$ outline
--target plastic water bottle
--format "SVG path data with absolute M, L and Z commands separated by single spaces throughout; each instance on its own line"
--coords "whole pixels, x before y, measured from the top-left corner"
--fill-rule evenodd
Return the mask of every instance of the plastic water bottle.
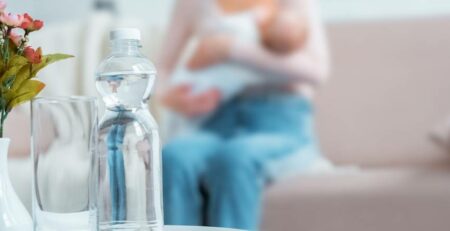
M 140 52 L 140 31 L 136 29 L 124 28 L 111 31 L 110 36 L 112 48 L 111 54 L 97 67 L 96 86 L 103 99 L 106 107 L 106 111 L 99 124 L 98 145 L 98 151 L 92 162 L 92 182 L 91 189 L 92 202 L 91 207 L 97 211 L 96 224 L 99 230 L 162 230 L 163 219 L 162 204 L 162 183 L 160 142 L 157 125 L 149 111 L 147 104 L 156 76 L 155 66 Z

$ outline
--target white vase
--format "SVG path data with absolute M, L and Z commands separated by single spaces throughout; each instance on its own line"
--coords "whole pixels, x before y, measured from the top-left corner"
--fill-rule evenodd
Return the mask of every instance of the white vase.
M 10 181 L 8 171 L 8 164 L 7 159 L 8 153 L 8 149 L 10 141 L 8 138 L 0 138 L 0 231 L 32 231 L 32 220 L 28 212 L 24 206 L 15 192 Z

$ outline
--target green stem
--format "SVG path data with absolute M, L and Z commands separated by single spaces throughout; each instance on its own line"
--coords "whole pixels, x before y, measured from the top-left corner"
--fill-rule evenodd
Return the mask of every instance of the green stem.
M 4 110 L 4 112 L 2 116 L 1 123 L 0 133 L 0 137 L 3 138 L 3 132 L 4 124 L 8 116 L 10 111 L 8 111 Z
M 9 40 L 8 37 L 5 41 L 4 46 L 4 52 L 3 57 L 4 61 L 3 59 L 5 65 L 7 65 L 9 60 Z
M 7 65 L 10 57 L 9 50 L 9 45 L 10 41 L 9 40 L 9 36 L 13 28 L 8 26 L 7 25 L 6 32 L 4 32 L 4 41 L 3 60 L 5 65 Z
M 6 117 L 5 113 L 6 111 L 6 106 L 3 102 L 3 99 L 4 93 L 2 88 L 0 91 L 0 97 L 2 101 L 2 104 L 0 110 L 1 110 L 0 113 L 0 138 L 3 138 L 3 131 L 4 125 L 4 121 Z
M 4 123 L 8 113 L 7 113 L 3 108 L 1 112 L 0 125 L 0 138 L 3 138 L 3 133 Z
M 27 30 L 26 30 L 23 38 L 17 50 L 18 55 L 22 55 L 25 48 L 26 44 L 28 40 L 28 36 L 30 32 Z
M 3 38 L 3 43 L 1 44 L 0 51 L 2 59 L 4 60 L 5 56 L 5 52 L 4 51 L 5 45 L 8 40 L 8 36 L 6 34 L 6 30 L 4 24 L 0 24 L 2 25 L 0 26 Z
M 1 124 L 0 127 L 0 138 L 3 138 L 3 124 Z

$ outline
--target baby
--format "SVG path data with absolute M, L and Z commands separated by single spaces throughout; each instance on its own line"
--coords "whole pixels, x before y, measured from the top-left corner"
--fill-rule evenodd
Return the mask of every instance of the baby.
M 306 43 L 308 32 L 307 25 L 306 21 L 299 17 L 298 13 L 291 10 L 285 10 L 280 12 L 279 12 L 268 20 L 260 25 L 260 32 L 262 39 L 262 41 L 266 48 L 276 53 L 281 54 L 288 54 L 302 47 Z
M 281 56 L 288 55 L 292 52 L 302 47 L 306 42 L 308 32 L 306 22 L 299 17 L 297 12 L 287 9 L 270 16 L 264 12 L 249 12 L 233 14 L 225 17 L 219 23 L 219 32 L 228 34 L 238 40 L 253 43 L 260 43 L 271 52 Z M 181 64 L 174 73 L 173 79 L 175 83 L 188 83 L 192 84 L 194 93 L 199 93 L 213 88 L 218 89 L 221 93 L 222 101 L 226 101 L 234 97 L 247 87 L 262 83 L 261 79 L 257 76 L 261 74 L 251 69 L 232 63 L 226 63 L 214 65 L 210 67 L 194 71 L 187 68 L 184 61 Z M 191 44 L 187 52 L 189 57 L 195 49 L 198 39 Z

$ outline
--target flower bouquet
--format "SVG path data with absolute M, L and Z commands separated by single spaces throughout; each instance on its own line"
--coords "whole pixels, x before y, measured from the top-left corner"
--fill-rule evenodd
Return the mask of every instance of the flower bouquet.
M 42 55 L 42 48 L 35 49 L 28 45 L 29 37 L 30 34 L 41 29 L 44 25 L 43 21 L 34 19 L 28 14 L 14 14 L 5 12 L 6 4 L 0 1 L 0 82 L 0 137 L 3 137 L 3 128 L 4 122 L 10 111 L 16 106 L 32 99 L 44 88 L 45 84 L 36 79 L 37 73 L 48 65 L 54 62 L 72 57 L 72 56 L 64 54 L 56 54 Z
M 20 104 L 28 101 L 33 98 L 44 88 L 45 84 L 36 79 L 38 72 L 51 63 L 68 58 L 73 57 L 65 54 L 56 54 L 42 55 L 42 48 L 35 49 L 28 45 L 30 34 L 39 30 L 43 27 L 44 23 L 40 20 L 35 20 L 28 14 L 19 14 L 7 13 L 5 10 L 6 6 L 5 2 L 0 1 L 0 230 L 4 231 L 15 230 L 32 230 L 32 225 L 31 218 L 15 193 L 8 177 L 7 162 L 7 152 L 9 143 L 9 139 L 3 137 L 3 129 L 5 120 L 13 108 Z

